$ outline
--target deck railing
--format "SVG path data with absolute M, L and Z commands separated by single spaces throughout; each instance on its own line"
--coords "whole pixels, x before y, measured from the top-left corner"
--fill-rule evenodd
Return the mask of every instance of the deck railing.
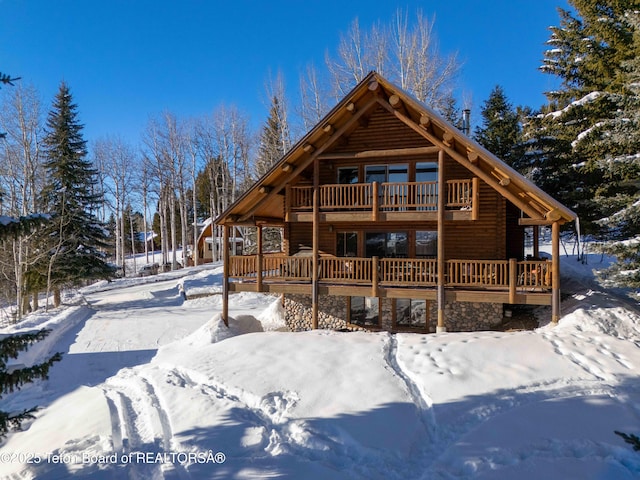
M 322 282 L 337 284 L 372 284 L 377 283 L 382 286 L 428 287 L 437 285 L 437 261 L 433 259 L 368 258 L 336 257 L 330 256 L 318 258 L 318 279 Z M 450 287 L 508 290 L 548 291 L 551 287 L 551 262 L 547 260 L 525 261 L 518 261 L 513 260 L 449 260 L 445 262 L 445 286 Z M 253 255 L 254 256 L 231 256 L 229 266 L 229 277 L 236 280 L 265 282 L 276 281 L 310 282 L 312 278 L 313 261 L 311 256 Z
M 499 287 L 509 287 L 509 261 L 487 261 L 451 260 L 446 262 L 447 270 L 448 285 L 455 286 Z
M 390 211 L 425 210 L 436 210 L 438 201 L 438 182 L 388 182 L 382 183 L 374 182 L 372 183 L 342 184 L 333 184 L 321 185 L 318 190 L 319 198 L 319 207 L 321 211 L 360 210 L 370 210 L 374 208 Z M 446 190 L 445 207 L 449 209 L 470 209 L 472 205 L 472 179 L 450 180 L 446 182 Z M 310 211 L 313 207 L 313 186 L 289 186 L 286 191 L 289 208 L 293 211 Z

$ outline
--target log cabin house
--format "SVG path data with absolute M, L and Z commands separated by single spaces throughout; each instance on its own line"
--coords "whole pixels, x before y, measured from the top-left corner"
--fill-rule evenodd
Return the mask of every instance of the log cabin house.
M 256 226 L 259 253 L 249 256 L 232 255 L 224 248 L 223 320 L 228 323 L 228 293 L 250 291 L 283 294 L 287 322 L 292 329 L 327 328 L 356 328 L 422 332 L 491 329 L 502 321 L 504 304 L 551 305 L 552 320 L 557 323 L 560 313 L 559 237 L 561 224 L 575 220 L 576 215 L 431 110 L 375 72 L 370 73 L 263 177 L 216 220 L 228 240 L 232 226 Z M 537 232 L 540 226 L 552 227 L 552 258 L 538 259 L 536 235 L 533 258 L 524 257 L 525 228 Z M 262 227 L 282 227 L 284 235 L 282 254 L 263 254 L 260 248 Z

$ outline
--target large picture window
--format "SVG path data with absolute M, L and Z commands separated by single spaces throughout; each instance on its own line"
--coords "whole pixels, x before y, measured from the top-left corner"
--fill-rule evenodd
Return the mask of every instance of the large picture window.
M 382 258 L 408 258 L 408 232 L 370 232 L 365 235 L 366 249 L 365 255 L 369 258 L 375 256 Z
M 408 164 L 394 164 L 392 165 L 369 165 L 365 166 L 365 182 L 370 183 L 375 181 L 380 183 L 389 182 L 408 182 Z
M 433 231 L 416 231 L 416 258 L 433 258 L 437 257 L 437 232 Z
M 395 299 L 395 325 L 398 327 L 422 329 L 427 330 L 427 307 L 428 305 L 425 299 Z
M 365 327 L 380 326 L 380 305 L 379 298 L 375 297 L 349 297 L 349 322 L 353 324 Z

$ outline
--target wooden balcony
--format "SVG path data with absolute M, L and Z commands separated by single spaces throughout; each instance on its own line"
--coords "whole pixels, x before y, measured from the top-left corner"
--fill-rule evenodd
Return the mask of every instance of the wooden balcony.
M 434 221 L 437 217 L 438 195 L 438 182 L 409 182 L 383 183 L 373 182 L 353 184 L 334 184 L 320 185 L 318 191 L 318 204 L 321 221 L 359 221 L 410 220 L 415 219 L 424 220 L 431 216 Z M 476 197 L 478 190 L 477 179 L 446 180 L 445 205 L 447 219 L 477 219 L 478 202 Z M 286 191 L 286 215 L 288 221 L 312 221 L 313 201 L 313 186 L 287 186 Z
M 352 295 L 385 296 L 400 298 L 434 298 L 438 279 L 436 259 L 363 258 L 341 257 L 319 257 L 318 268 L 318 280 L 321 293 L 346 296 Z M 461 301 L 492 302 L 549 305 L 551 300 L 551 262 L 547 260 L 537 261 L 519 261 L 512 260 L 449 260 L 445 262 L 444 286 L 449 298 Z M 230 256 L 229 275 L 231 291 L 254 291 L 288 293 L 311 293 L 313 261 L 311 257 L 275 255 Z

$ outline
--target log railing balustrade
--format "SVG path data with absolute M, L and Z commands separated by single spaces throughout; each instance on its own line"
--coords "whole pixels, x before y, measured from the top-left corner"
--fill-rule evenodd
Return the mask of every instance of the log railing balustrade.
M 437 285 L 437 264 L 436 259 L 368 258 L 321 256 L 318 265 L 318 278 L 320 282 L 350 285 L 367 285 L 376 283 L 381 286 L 432 287 Z M 446 260 L 445 265 L 445 286 L 450 287 L 515 291 L 520 290 L 545 292 L 551 290 L 551 262 L 547 260 L 518 261 L 512 260 Z M 310 282 L 312 277 L 312 258 L 308 256 L 271 255 L 230 256 L 229 278 L 235 281 L 280 282 Z
M 373 182 L 371 183 L 341 184 L 328 184 L 319 186 L 319 210 L 324 211 L 337 211 L 348 210 L 353 211 L 378 209 L 386 211 L 431 210 L 437 210 L 438 193 L 437 182 L 387 182 L 383 183 Z M 473 183 L 469 178 L 462 180 L 450 180 L 446 182 L 447 188 L 445 205 L 447 209 L 471 209 L 473 201 L 472 189 Z M 286 191 L 288 207 L 293 211 L 310 211 L 313 207 L 313 186 L 287 186 Z

